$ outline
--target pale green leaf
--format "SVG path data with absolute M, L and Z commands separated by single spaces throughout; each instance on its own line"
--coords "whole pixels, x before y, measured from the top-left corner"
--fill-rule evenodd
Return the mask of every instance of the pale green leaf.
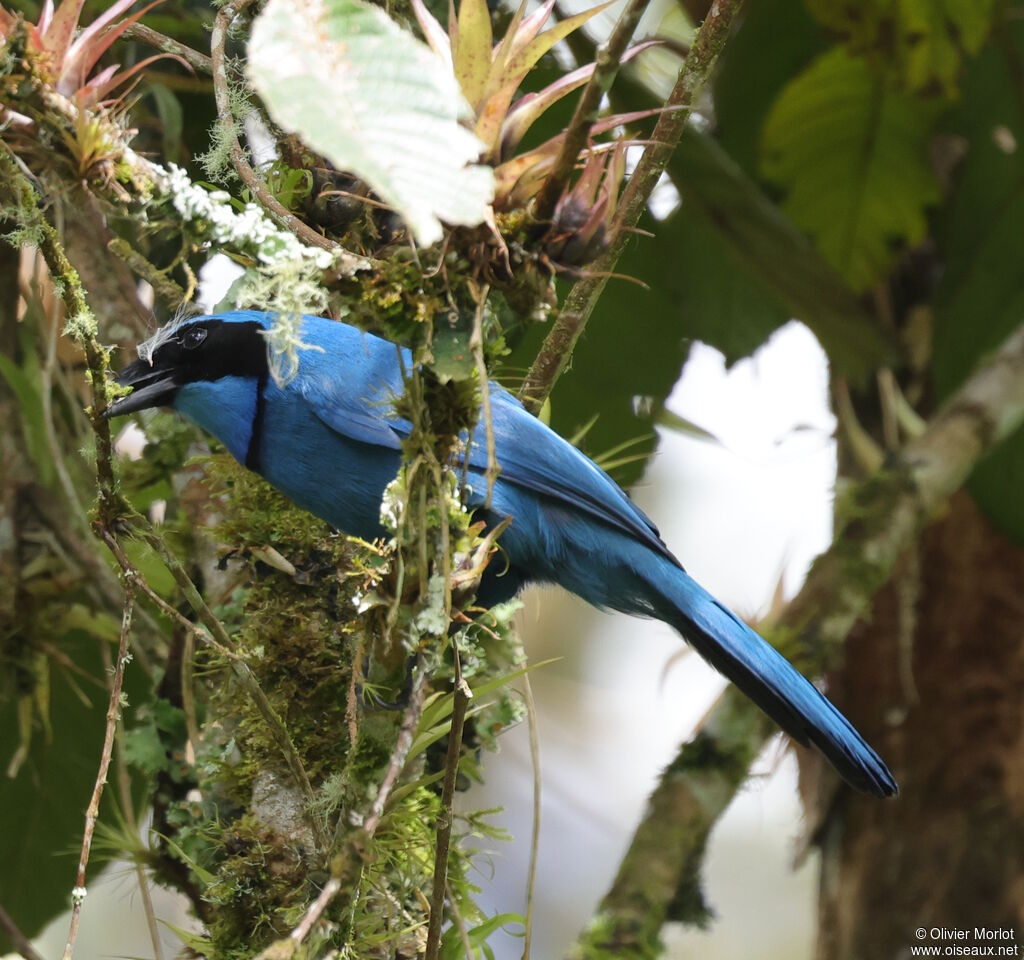
M 820 57 L 785 87 L 768 117 L 763 134 L 763 168 L 766 176 L 786 189 L 784 209 L 795 222 L 813 235 L 821 252 L 857 291 L 869 286 L 887 273 L 900 247 L 920 242 L 926 233 L 925 209 L 940 198 L 939 188 L 928 163 L 927 142 L 935 109 L 887 87 L 865 61 L 838 47 Z
M 955 96 L 965 57 L 977 54 L 991 29 L 995 6 L 994 0 L 866 0 L 860 3 L 838 4 L 833 0 L 805 0 L 807 7 L 819 22 L 842 35 L 849 48 L 856 52 L 884 49 L 886 66 L 906 89 L 917 92 L 942 93 L 949 97 Z
M 900 12 L 900 29 L 907 42 L 905 72 L 907 84 L 911 90 L 926 90 L 939 86 L 950 93 L 955 92 L 964 54 L 976 54 L 989 31 L 993 12 L 993 0 L 902 0 Z
M 406 221 L 418 243 L 427 245 L 441 239 L 441 222 L 472 226 L 484 221 L 494 191 L 492 170 L 475 164 L 481 145 L 475 136 L 458 122 L 468 111 L 453 74 L 427 46 L 392 22 L 382 10 L 356 0 L 270 0 L 255 22 L 249 45 L 249 75 L 275 122 L 328 159 L 336 167 L 360 177 Z

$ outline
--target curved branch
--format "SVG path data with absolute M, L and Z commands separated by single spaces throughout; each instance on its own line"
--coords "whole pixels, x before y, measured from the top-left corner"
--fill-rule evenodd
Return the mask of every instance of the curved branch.
M 810 672 L 820 672 L 834 664 L 852 627 L 868 610 L 875 594 L 888 580 L 899 558 L 934 517 L 938 509 L 960 488 L 982 456 L 1024 424 L 1024 328 L 1023 324 L 938 411 L 925 430 L 896 453 L 879 472 L 852 488 L 853 518 L 837 534 L 832 546 L 815 561 L 801 590 L 780 619 L 780 635 L 794 641 L 794 663 Z M 672 909 L 673 919 L 699 919 L 703 909 L 696 880 L 708 834 L 745 779 L 749 764 L 775 729 L 754 705 L 730 686 L 709 713 L 695 737 L 685 745 L 662 776 L 614 882 L 570 956 L 578 959 L 612 955 L 627 944 L 639 949 L 630 956 L 655 957 L 658 932 Z
M 135 22 L 128 26 L 122 35 L 124 39 L 140 41 L 162 52 L 180 57 L 199 73 L 212 74 L 213 66 L 211 58 L 178 41 L 155 30 L 139 22 Z
M 555 323 L 544 342 L 520 389 L 519 397 L 527 408 L 536 413 L 567 366 L 575 345 L 624 249 L 629 236 L 629 229 L 636 225 L 688 122 L 694 101 L 707 80 L 712 67 L 728 36 L 743 0 L 715 0 L 695 39 L 644 152 L 623 193 L 609 247 L 588 269 L 589 276 L 577 282 L 570 291 Z

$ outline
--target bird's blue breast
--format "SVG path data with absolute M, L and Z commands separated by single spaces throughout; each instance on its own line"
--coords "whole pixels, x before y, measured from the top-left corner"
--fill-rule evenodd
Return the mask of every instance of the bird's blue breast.
M 385 487 L 398 474 L 399 452 L 347 438 L 332 430 L 312 412 L 301 392 L 292 384 L 282 390 L 271 381 L 264 389 L 265 407 L 262 430 L 260 473 L 298 505 L 324 519 L 343 532 L 370 539 L 383 533 L 379 523 L 380 504 Z
M 174 401 L 175 409 L 219 439 L 239 462 L 244 463 L 251 439 L 254 420 L 256 415 L 258 383 L 255 378 L 229 376 L 213 381 L 199 381 L 186 384 L 179 389 Z

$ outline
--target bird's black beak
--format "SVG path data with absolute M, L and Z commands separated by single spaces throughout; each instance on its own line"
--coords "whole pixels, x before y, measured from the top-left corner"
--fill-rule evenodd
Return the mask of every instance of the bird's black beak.
M 115 382 L 121 386 L 129 386 L 133 388 L 133 393 L 116 399 L 107 409 L 105 415 L 108 418 L 160 406 L 170 405 L 180 385 L 173 370 L 161 369 L 141 359 L 130 364 L 116 376 Z

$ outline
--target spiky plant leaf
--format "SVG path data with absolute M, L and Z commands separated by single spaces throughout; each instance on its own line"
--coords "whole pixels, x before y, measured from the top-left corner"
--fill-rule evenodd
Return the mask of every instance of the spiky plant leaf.
M 501 157 L 508 157 L 519 144 L 534 122 L 556 102 L 588 82 L 596 67 L 595 62 L 583 66 L 561 77 L 540 91 L 525 94 L 509 110 L 501 127 Z M 626 63 L 642 51 L 659 45 L 659 41 L 655 40 L 637 44 L 628 49 L 622 58 L 622 63 Z M 481 133 L 482 117 L 475 131 L 488 144 L 488 137 Z
M 492 170 L 473 164 L 480 152 L 480 142 L 458 122 L 467 109 L 454 77 L 434 52 L 395 24 L 380 9 L 355 0 L 270 0 L 254 24 L 249 46 L 249 76 L 275 121 L 338 167 L 361 178 L 405 219 L 418 242 L 429 245 L 442 237 L 441 221 L 472 226 L 484 221 L 494 191 Z
M 454 66 L 455 74 L 463 93 L 470 104 L 476 104 L 484 93 L 491 69 L 492 30 L 489 10 L 485 0 L 461 0 L 458 15 L 458 43 Z

